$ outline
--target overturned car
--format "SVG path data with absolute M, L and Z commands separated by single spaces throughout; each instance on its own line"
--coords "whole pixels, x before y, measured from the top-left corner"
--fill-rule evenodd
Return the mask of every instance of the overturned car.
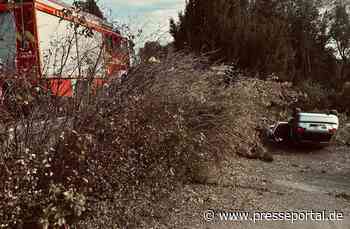
M 293 116 L 288 122 L 278 122 L 274 125 L 270 126 L 268 130 L 268 138 L 272 141 L 276 143 L 284 143 L 288 142 L 297 143 L 309 143 L 324 146 L 328 145 L 333 137 L 336 133 L 338 129 L 339 125 L 339 121 L 336 111 L 332 111 L 328 113 L 312 113 L 302 112 L 298 109 L 299 110 L 294 111 Z

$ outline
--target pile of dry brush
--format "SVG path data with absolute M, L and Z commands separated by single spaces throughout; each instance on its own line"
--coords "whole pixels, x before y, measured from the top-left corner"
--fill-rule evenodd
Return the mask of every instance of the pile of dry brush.
M 239 80 L 227 85 L 224 77 L 209 69 L 204 59 L 182 54 L 171 54 L 159 64 L 139 65 L 132 69 L 127 79 L 121 83 L 113 82 L 93 96 L 83 97 L 63 101 L 59 98 L 42 97 L 37 99 L 30 115 L 22 116 L 18 115 L 9 122 L 2 123 L 0 158 L 0 228 L 14 227 L 33 228 L 57 228 L 63 224 L 78 225 L 82 228 L 145 228 L 150 222 L 166 220 L 167 212 L 172 211 L 170 193 L 185 182 L 206 182 L 201 179 L 204 165 L 216 166 L 226 158 L 239 154 L 252 158 L 258 158 L 268 161 L 272 161 L 272 156 L 268 154 L 261 143 L 262 127 L 272 120 L 288 115 L 283 110 L 295 102 L 295 98 L 301 95 L 293 91 L 288 84 L 246 78 L 240 73 L 234 76 Z

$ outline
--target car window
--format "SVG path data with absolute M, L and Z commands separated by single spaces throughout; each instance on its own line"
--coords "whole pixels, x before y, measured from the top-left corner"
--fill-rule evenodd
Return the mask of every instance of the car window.
M 0 12 L 0 61 L 4 68 L 8 69 L 9 70 L 13 70 L 15 66 L 16 48 L 16 39 L 15 22 L 12 13 L 8 12 Z

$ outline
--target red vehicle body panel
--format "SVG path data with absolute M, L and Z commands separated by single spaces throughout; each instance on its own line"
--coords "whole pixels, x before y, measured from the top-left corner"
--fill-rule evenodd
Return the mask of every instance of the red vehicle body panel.
M 40 55 L 39 39 L 37 18 L 37 11 L 43 12 L 60 18 L 67 21 L 79 23 L 83 26 L 101 34 L 104 39 L 111 38 L 113 42 L 117 44 L 123 42 L 128 42 L 119 33 L 113 32 L 112 28 L 88 20 L 82 21 L 77 17 L 64 14 L 61 9 L 56 8 L 49 4 L 45 4 L 45 1 L 49 3 L 60 4 L 53 0 L 46 0 L 39 1 L 35 0 L 23 0 L 24 4 L 16 3 L 0 3 L 0 12 L 10 12 L 14 15 L 16 30 L 16 56 L 15 60 L 16 74 L 24 76 L 34 85 L 41 79 L 43 79 L 43 75 L 41 67 L 42 63 Z M 120 71 L 126 71 L 129 66 L 129 53 L 125 54 L 110 52 L 112 59 L 105 67 L 106 69 L 107 77 L 92 79 L 92 88 L 96 89 L 101 86 Z M 53 95 L 62 96 L 73 96 L 74 92 L 72 81 L 73 78 L 57 77 L 51 77 L 47 79 L 48 84 L 46 86 L 51 92 Z

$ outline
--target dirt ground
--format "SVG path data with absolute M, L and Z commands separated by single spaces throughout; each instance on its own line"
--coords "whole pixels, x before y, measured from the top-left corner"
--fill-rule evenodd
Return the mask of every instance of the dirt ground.
M 274 152 L 274 162 L 268 163 L 257 160 L 252 160 L 236 157 L 221 166 L 220 172 L 214 175 L 209 173 L 210 178 L 208 184 L 189 184 L 175 194 L 174 199 L 178 200 L 174 205 L 174 214 L 166 217 L 170 219 L 163 224 L 155 226 L 155 228 L 197 228 L 210 229 L 241 228 L 300 228 L 311 229 L 322 228 L 350 229 L 350 147 L 334 147 L 321 149 L 307 148 L 294 149 L 290 147 L 269 149 Z M 313 211 L 335 211 L 343 213 L 344 219 L 340 221 L 300 221 L 292 223 L 291 221 L 261 221 L 254 223 L 245 221 L 221 221 L 217 212 L 228 211 L 271 212 L 300 211 L 304 210 Z M 213 221 L 208 222 L 203 218 L 208 209 L 212 209 L 215 213 Z

